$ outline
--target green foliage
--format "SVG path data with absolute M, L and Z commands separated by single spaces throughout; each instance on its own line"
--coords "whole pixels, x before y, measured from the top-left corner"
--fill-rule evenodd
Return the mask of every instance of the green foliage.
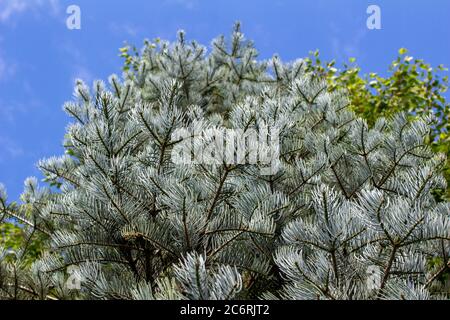
M 440 120 L 435 128 L 435 137 L 440 133 L 449 129 L 449 105 L 446 101 L 444 95 L 448 87 L 448 76 L 443 77 L 442 72 L 447 70 L 441 64 L 436 70 L 422 60 L 409 56 L 406 49 L 399 49 L 399 55 L 389 67 L 387 76 L 383 77 L 374 72 L 361 76 L 361 68 L 357 66 L 354 58 L 350 59 L 348 64 L 344 64 L 342 71 L 337 69 L 334 61 L 327 63 L 320 60 L 318 51 L 314 52 L 308 60 L 309 69 L 326 78 L 329 84 L 329 91 L 344 89 L 348 91 L 351 102 L 352 109 L 366 119 L 371 127 L 381 117 L 388 117 L 400 112 L 407 112 L 412 115 L 419 116 L 433 112 Z
M 12 223 L 8 222 L 10 223 L 4 223 L 0 224 L 0 246 L 2 246 L 9 249 L 15 250 L 19 249 L 21 244 L 22 232 L 20 228 Z
M 312 52 L 307 60 L 309 70 L 319 76 L 327 79 L 330 91 L 345 89 L 348 93 L 351 103 L 351 107 L 355 112 L 366 120 L 371 127 L 380 117 L 389 117 L 399 112 L 407 112 L 411 119 L 430 114 L 435 115 L 438 120 L 430 134 L 429 143 L 435 151 L 450 155 L 450 106 L 444 96 L 448 88 L 448 76 L 445 71 L 449 71 L 441 64 L 436 69 L 421 59 L 416 59 L 409 55 L 407 49 L 400 48 L 398 57 L 392 62 L 387 71 L 387 75 L 383 77 L 376 73 L 362 74 L 361 69 L 356 63 L 356 59 L 352 58 L 344 64 L 342 69 L 336 69 L 336 61 L 326 62 L 321 61 L 319 51 Z M 443 170 L 448 182 L 450 180 L 450 162 Z M 442 199 L 445 195 L 445 191 L 435 190 L 436 194 Z M 450 188 L 445 196 L 450 197 Z
M 18 254 L 21 256 L 20 261 L 26 265 L 30 265 L 40 257 L 44 249 L 44 244 L 46 240 L 47 236 L 41 232 L 31 231 L 23 226 L 22 222 L 29 223 L 28 219 L 30 218 L 30 210 L 27 210 L 25 205 L 20 208 L 14 203 L 6 205 L 6 192 L 4 192 L 2 200 L 2 206 L 0 206 L 0 248 L 2 247 L 9 252 Z M 24 209 L 26 213 L 23 216 L 22 220 L 20 219 L 21 215 L 18 213 Z
M 36 261 L 42 255 L 45 245 L 46 236 L 40 233 L 34 234 L 30 237 L 26 235 L 23 227 L 10 222 L 0 223 L 0 246 L 12 253 L 23 253 L 23 256 L 19 258 L 24 265 L 30 265 Z M 15 255 L 10 255 L 8 259 L 16 259 Z

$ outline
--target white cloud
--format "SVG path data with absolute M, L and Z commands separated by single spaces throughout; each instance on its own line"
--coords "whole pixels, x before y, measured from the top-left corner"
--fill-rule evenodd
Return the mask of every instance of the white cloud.
M 120 36 L 135 37 L 137 36 L 140 31 L 140 28 L 131 24 L 112 23 L 109 25 L 109 29 L 115 34 Z
M 169 5 L 175 5 L 182 6 L 189 10 L 195 9 L 198 5 L 198 0 L 166 0 L 165 3 Z
M 351 31 L 353 32 L 349 34 L 347 29 L 332 21 L 331 21 L 329 26 L 332 35 L 330 37 L 332 52 L 337 61 L 346 61 L 350 57 L 356 57 L 361 55 L 361 44 L 367 36 L 368 30 L 360 18 L 357 22 L 360 25 Z M 360 27 L 363 25 L 365 27 Z
M 0 0 L 0 23 L 5 23 L 10 21 L 13 16 L 23 13 L 27 11 L 34 11 L 42 9 L 48 10 L 50 14 L 55 15 L 59 10 L 59 0 Z
M 4 81 L 13 76 L 15 76 L 14 75 L 16 71 L 16 64 L 8 62 L 5 58 L 0 51 L 0 82 Z
M 15 121 L 14 112 L 14 108 L 9 105 L 3 104 L 1 100 L 0 103 L 0 116 L 2 120 L 3 123 L 9 122 L 7 123 L 12 123 Z
M 0 162 L 2 162 L 8 159 L 13 159 L 21 156 L 25 153 L 23 148 L 19 146 L 16 142 L 9 138 L 0 136 L 0 150 L 2 150 L 2 152 L 0 155 Z
M 73 84 L 79 79 L 86 83 L 89 87 L 92 84 L 95 79 L 95 78 L 91 71 L 87 68 L 81 65 L 75 65 L 73 68 L 73 72 L 71 80 Z
M 62 46 L 60 48 L 62 54 L 64 54 L 66 58 L 65 60 L 68 66 L 71 73 L 71 77 L 70 80 L 72 84 L 78 79 L 82 80 L 88 85 L 92 83 L 95 79 L 94 75 L 88 67 L 86 67 L 87 61 L 85 54 L 73 43 L 68 41 L 60 45 Z
M 27 6 L 27 5 L 26 1 L 16 0 L 2 0 L 0 3 L 0 21 L 4 22 L 10 19 L 10 18 L 13 14 L 20 13 L 26 10 Z
M 43 106 L 39 99 L 35 97 L 28 87 L 29 85 L 26 81 L 24 84 L 23 90 L 20 90 L 18 93 L 26 96 L 26 103 L 18 101 L 10 100 L 2 100 L 0 96 L 0 115 L 1 123 L 8 124 L 15 126 L 19 123 L 21 117 L 29 112 L 33 108 L 38 108 Z M 1 148 L 0 151 L 1 154 Z

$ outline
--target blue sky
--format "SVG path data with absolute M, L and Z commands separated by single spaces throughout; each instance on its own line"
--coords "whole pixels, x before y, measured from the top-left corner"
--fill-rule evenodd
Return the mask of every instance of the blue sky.
M 118 56 L 118 49 L 126 42 L 140 46 L 145 38 L 153 39 L 157 37 L 174 40 L 177 30 L 184 29 L 189 37 L 207 45 L 216 35 L 229 33 L 234 22 L 240 20 L 247 37 L 254 40 L 263 60 L 277 53 L 286 61 L 309 55 L 310 50 L 320 49 L 324 58 L 344 62 L 350 57 L 356 57 L 365 72 L 385 72 L 389 63 L 394 59 L 399 48 L 406 47 L 414 57 L 421 58 L 436 66 L 442 64 L 450 67 L 450 1 L 446 0 L 281 0 L 163 0 L 159 1 L 135 0 L 0 0 L 0 182 L 6 185 L 11 200 L 17 199 L 22 189 L 24 179 L 29 176 L 40 176 L 35 164 L 39 159 L 63 153 L 62 140 L 69 119 L 62 110 L 63 103 L 71 99 L 74 80 L 80 78 L 90 83 L 95 79 L 106 79 L 112 73 L 120 74 L 122 60 Z M 70 30 L 66 28 L 66 8 L 73 3 L 81 8 L 82 30 Z M 368 30 L 366 9 L 371 3 L 381 7 L 382 30 Z

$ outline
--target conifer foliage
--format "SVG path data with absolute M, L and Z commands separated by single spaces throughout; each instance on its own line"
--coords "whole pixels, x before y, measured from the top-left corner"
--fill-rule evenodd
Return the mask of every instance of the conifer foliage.
M 80 81 L 76 84 L 73 101 L 63 107 L 73 120 L 65 137 L 66 154 L 38 162 L 48 185 L 59 189 L 40 187 L 35 179 L 27 179 L 21 205 L 10 204 L 3 189 L 0 193 L 0 218 L 15 217 L 30 239 L 38 232 L 46 236 L 46 252 L 30 266 L 23 263 L 21 257 L 28 248 L 15 253 L 5 248 L 0 254 L 0 297 L 6 299 L 368 299 L 422 299 L 445 298 L 441 275 L 449 268 L 450 203 L 436 201 L 430 191 L 446 186 L 440 171 L 446 160 L 444 156 L 432 153 L 424 142 L 433 124 L 432 115 L 411 123 L 404 113 L 389 119 L 379 119 L 372 129 L 349 109 L 345 92 L 328 92 L 325 80 L 308 71 L 303 60 L 283 64 L 277 56 L 268 61 L 258 61 L 254 45 L 245 39 L 237 24 L 230 40 L 220 37 L 212 42 L 211 51 L 194 42 L 188 44 L 182 31 L 177 42 L 146 43 L 141 56 L 128 60 L 132 68 L 121 78 L 112 75 L 107 84 L 97 80 L 91 89 Z M 191 128 L 193 132 L 229 129 L 258 131 L 263 123 L 280 133 L 275 169 L 268 176 L 263 163 L 197 162 L 181 164 L 173 162 L 173 150 L 177 148 L 191 156 L 191 146 L 173 133 L 179 128 Z M 195 140 L 195 151 L 211 148 L 212 139 L 202 135 Z

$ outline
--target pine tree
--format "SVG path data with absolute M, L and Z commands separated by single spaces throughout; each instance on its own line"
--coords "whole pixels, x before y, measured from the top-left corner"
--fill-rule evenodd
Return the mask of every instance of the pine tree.
M 7 205 L 6 196 L 1 192 L 0 213 L 19 219 L 29 234 L 40 232 L 49 236 L 47 252 L 29 268 L 21 265 L 20 253 L 5 252 L 0 257 L 0 297 L 8 299 L 249 299 L 420 299 L 443 298 L 439 277 L 449 267 L 450 203 L 436 201 L 430 191 L 446 186 L 440 171 L 446 160 L 443 155 L 432 153 L 423 140 L 429 135 L 433 120 L 432 115 L 411 123 L 404 113 L 389 119 L 381 119 L 371 128 L 350 110 L 345 92 L 327 90 L 326 80 L 308 72 L 304 59 L 285 64 L 277 57 L 260 63 L 254 45 L 245 39 L 237 24 L 229 42 L 220 37 L 212 42 L 211 53 L 195 42 L 187 43 L 183 31 L 175 43 L 146 43 L 141 56 L 130 61 L 133 67 L 122 78 L 111 76 L 107 85 L 97 80 L 91 89 L 80 80 L 75 87 L 74 100 L 63 107 L 73 119 L 65 137 L 66 155 L 38 162 L 48 184 L 59 188 L 58 192 L 38 186 L 35 179 L 27 180 L 21 207 Z M 218 133 L 233 129 L 240 133 L 261 132 L 264 126 L 269 127 L 269 137 L 279 136 L 279 146 L 267 149 L 257 145 L 256 150 L 270 157 L 269 172 L 267 162 L 245 163 L 237 161 L 199 161 L 197 153 L 212 149 L 217 155 L 220 145 L 209 134 L 179 137 L 177 131 Z M 247 146 L 247 161 L 255 147 L 237 143 L 230 152 L 233 157 Z M 173 161 L 178 151 L 197 161 L 188 164 Z M 79 290 L 68 284 L 67 274 L 79 285 Z

